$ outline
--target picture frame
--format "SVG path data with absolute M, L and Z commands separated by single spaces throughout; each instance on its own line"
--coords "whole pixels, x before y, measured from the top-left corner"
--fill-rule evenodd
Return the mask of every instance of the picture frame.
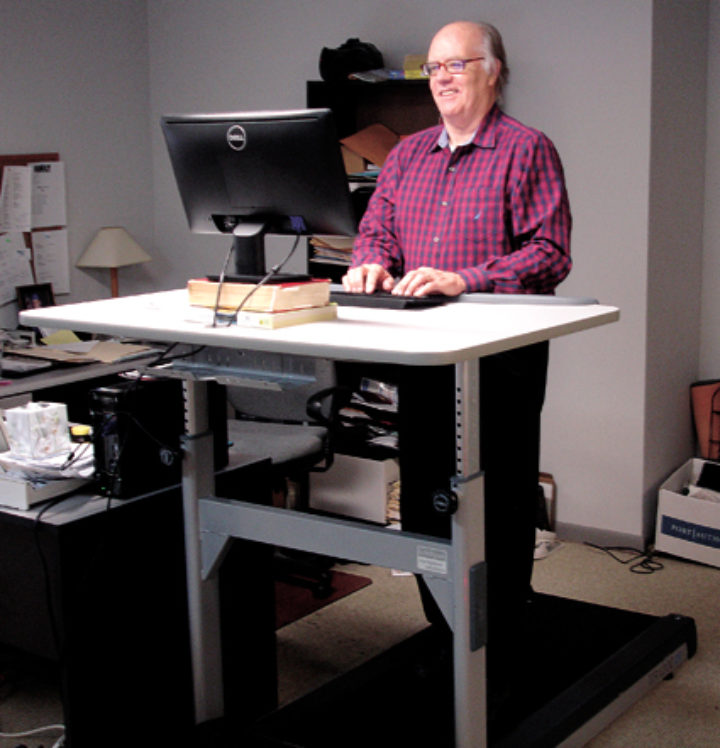
M 55 300 L 52 283 L 41 283 L 18 286 L 16 287 L 18 310 L 24 310 L 46 307 L 55 305 Z

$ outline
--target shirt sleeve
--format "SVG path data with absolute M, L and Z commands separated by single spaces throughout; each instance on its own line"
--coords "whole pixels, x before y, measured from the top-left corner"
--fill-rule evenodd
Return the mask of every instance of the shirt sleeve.
M 394 231 L 395 191 L 399 177 L 397 160 L 392 152 L 378 177 L 376 186 L 359 225 L 358 234 L 354 242 L 351 266 L 353 267 L 365 264 L 379 264 L 388 270 L 394 277 L 400 277 L 403 273 L 403 255 Z
M 509 251 L 502 255 L 493 257 L 479 265 L 460 269 L 459 273 L 464 279 L 469 291 L 481 291 L 501 293 L 552 293 L 554 289 L 567 275 L 571 269 L 570 246 L 571 217 L 561 161 L 551 141 L 539 132 L 536 139 L 517 150 L 514 156 L 507 184 L 506 204 Z

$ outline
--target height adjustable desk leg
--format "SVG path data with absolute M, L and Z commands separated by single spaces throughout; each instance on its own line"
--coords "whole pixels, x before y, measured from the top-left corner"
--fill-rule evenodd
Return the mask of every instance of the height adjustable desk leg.
M 207 383 L 185 380 L 184 385 L 186 408 L 186 434 L 184 440 L 182 483 L 186 552 L 186 566 L 190 637 L 195 713 L 196 724 L 223 716 L 222 657 L 220 638 L 219 593 L 217 575 L 203 579 L 199 514 L 199 499 L 214 495 L 213 454 L 213 438 L 209 428 Z
M 475 360 L 456 364 L 455 371 L 456 407 L 456 477 L 453 483 L 453 489 L 457 496 L 457 510 L 452 518 L 453 580 L 453 617 L 455 720 L 455 743 L 458 748 L 482 748 L 487 745 L 486 674 L 485 646 L 486 642 L 486 574 L 484 558 L 484 508 L 483 479 L 480 472 L 479 405 L 479 362 Z

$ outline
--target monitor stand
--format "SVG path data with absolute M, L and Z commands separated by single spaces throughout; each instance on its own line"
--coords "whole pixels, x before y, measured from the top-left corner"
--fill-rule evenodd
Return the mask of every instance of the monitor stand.
M 311 276 L 306 273 L 290 273 L 276 272 L 269 278 L 267 277 L 265 239 L 267 232 L 267 225 L 263 223 L 239 223 L 233 231 L 233 241 L 231 254 L 234 258 L 234 270 L 232 274 L 224 272 L 223 279 L 228 282 L 257 283 L 261 281 L 265 283 L 296 282 L 309 280 Z M 207 275 L 210 280 L 219 280 L 219 276 Z
M 260 279 L 266 274 L 265 263 L 265 245 L 266 225 L 262 223 L 240 223 L 233 229 L 233 248 L 235 275 L 256 276 Z

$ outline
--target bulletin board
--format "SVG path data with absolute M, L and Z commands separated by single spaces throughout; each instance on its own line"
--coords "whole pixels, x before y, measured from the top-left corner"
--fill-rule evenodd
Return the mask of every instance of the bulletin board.
M 37 284 L 51 284 L 55 295 L 70 292 L 64 164 L 57 153 L 43 153 L 0 155 L 0 306 L 16 300 L 16 287 Z

